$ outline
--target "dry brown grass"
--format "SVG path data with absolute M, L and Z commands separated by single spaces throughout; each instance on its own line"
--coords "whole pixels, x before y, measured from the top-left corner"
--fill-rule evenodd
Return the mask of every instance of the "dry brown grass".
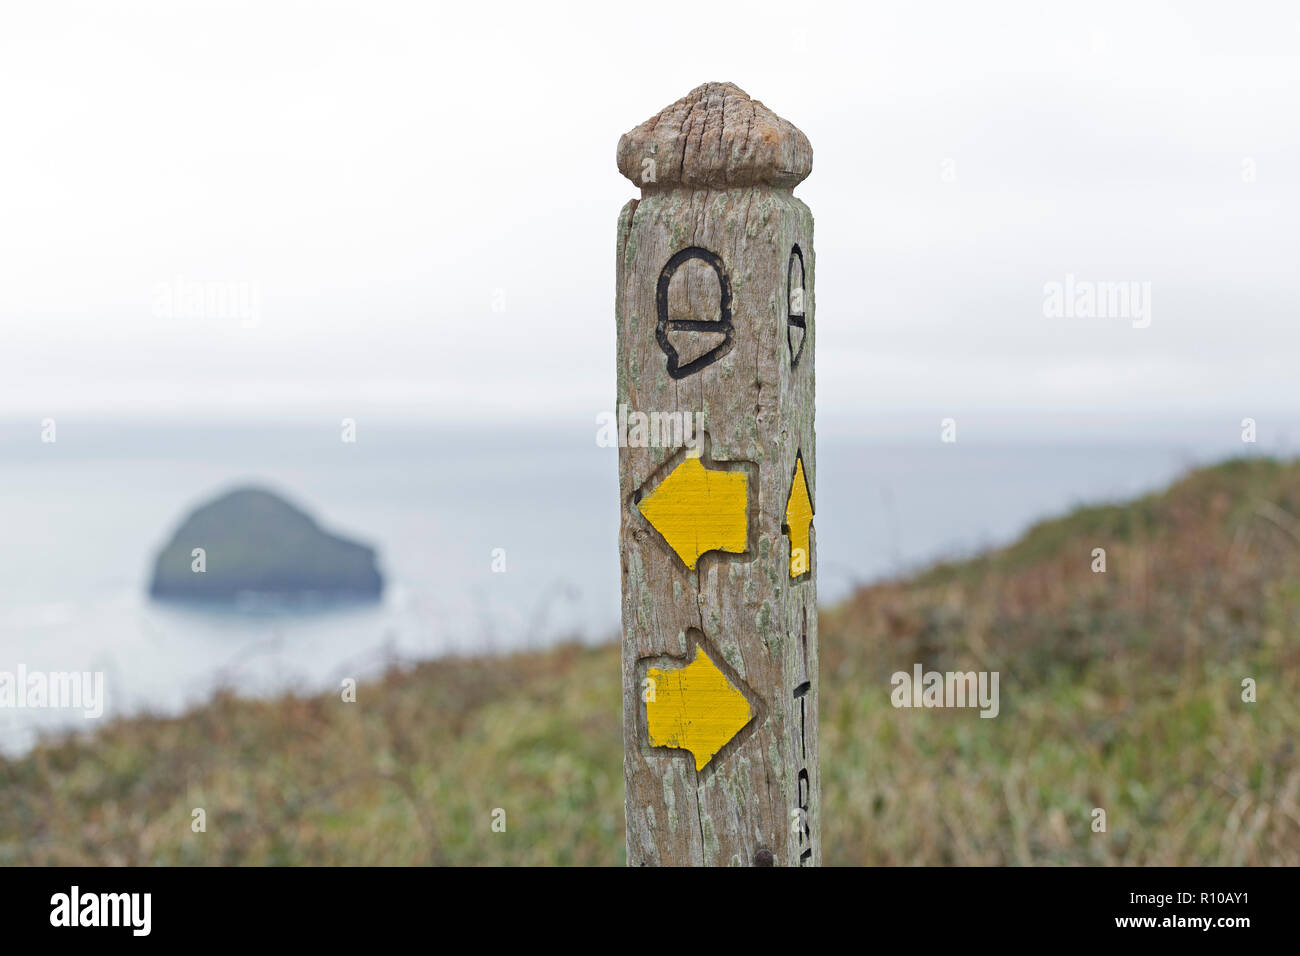
M 1087 509 L 1034 528 L 1016 545 L 972 561 L 937 568 L 913 580 L 870 587 L 822 616 L 821 721 L 825 858 L 836 864 L 1300 864 L 1300 545 L 1300 464 L 1237 461 L 1193 474 L 1167 492 L 1121 506 Z M 251 701 L 224 695 L 180 718 L 116 721 L 91 738 L 48 742 L 21 759 L 0 763 L 0 863 L 59 864 L 617 864 L 624 861 L 619 660 L 616 646 L 427 663 L 361 687 L 355 705 L 332 696 Z M 917 662 L 933 670 L 997 670 L 1001 675 L 1001 715 L 988 721 L 971 711 L 893 709 L 888 676 Z M 1258 682 L 1259 703 L 1242 703 L 1240 681 L 1249 675 Z M 1092 548 L 1107 549 L 1107 574 L 1090 572 Z M 191 809 L 207 810 L 207 833 L 191 832 Z M 1091 832 L 1092 809 L 1107 810 L 1107 833 Z M 492 810 L 506 810 L 507 832 L 492 833 Z

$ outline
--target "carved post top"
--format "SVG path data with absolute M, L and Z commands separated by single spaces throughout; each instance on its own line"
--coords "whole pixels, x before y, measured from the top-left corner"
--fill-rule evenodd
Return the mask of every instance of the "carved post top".
M 616 158 L 620 172 L 644 191 L 677 186 L 720 189 L 764 185 L 790 190 L 810 174 L 812 166 L 812 146 L 803 132 L 731 83 L 705 83 L 620 138 Z

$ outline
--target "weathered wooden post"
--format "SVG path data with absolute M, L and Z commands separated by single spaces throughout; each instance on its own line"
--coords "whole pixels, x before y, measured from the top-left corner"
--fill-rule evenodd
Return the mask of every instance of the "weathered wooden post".
M 821 862 L 818 739 L 818 664 L 813 509 L 816 469 L 814 446 L 814 264 L 811 211 L 791 191 L 811 172 L 812 148 L 803 133 L 732 84 L 709 82 L 620 138 L 617 167 L 642 190 L 621 212 L 617 243 L 617 388 L 619 405 L 623 646 L 622 660 L 628 864 L 636 865 L 814 865 Z

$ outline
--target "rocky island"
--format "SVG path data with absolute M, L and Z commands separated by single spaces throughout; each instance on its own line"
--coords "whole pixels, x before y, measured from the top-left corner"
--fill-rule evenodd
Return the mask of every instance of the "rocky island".
M 268 598 L 279 601 L 376 600 L 384 590 L 373 547 L 325 532 L 312 517 L 273 492 L 257 487 L 241 487 L 224 494 L 192 511 L 183 521 L 155 561 L 149 592 L 156 599 L 229 602 L 251 598 Z

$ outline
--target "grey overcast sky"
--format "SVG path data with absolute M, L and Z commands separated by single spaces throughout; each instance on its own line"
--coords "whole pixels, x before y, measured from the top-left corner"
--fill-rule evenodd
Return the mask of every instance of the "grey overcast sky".
M 349 414 L 374 420 L 491 423 L 522 419 L 590 420 L 614 401 L 613 249 L 618 210 L 636 191 L 614 168 L 617 137 L 703 81 L 729 79 L 804 130 L 815 148 L 813 175 L 796 190 L 816 215 L 819 418 L 884 432 L 913 413 L 973 418 L 1055 413 L 1084 423 L 1178 414 L 1226 420 L 1290 416 L 1299 432 L 1300 275 L 1300 5 L 1293 3 L 802 3 L 572 4 L 248 2 L 75 2 L 5 3 L 0 21 L 0 415 L 292 419 Z M 1052 318 L 1044 315 L 1044 285 L 1065 279 L 1151 283 L 1150 327 L 1119 318 Z M 257 321 L 166 313 L 159 295 L 194 281 L 257 292 Z

